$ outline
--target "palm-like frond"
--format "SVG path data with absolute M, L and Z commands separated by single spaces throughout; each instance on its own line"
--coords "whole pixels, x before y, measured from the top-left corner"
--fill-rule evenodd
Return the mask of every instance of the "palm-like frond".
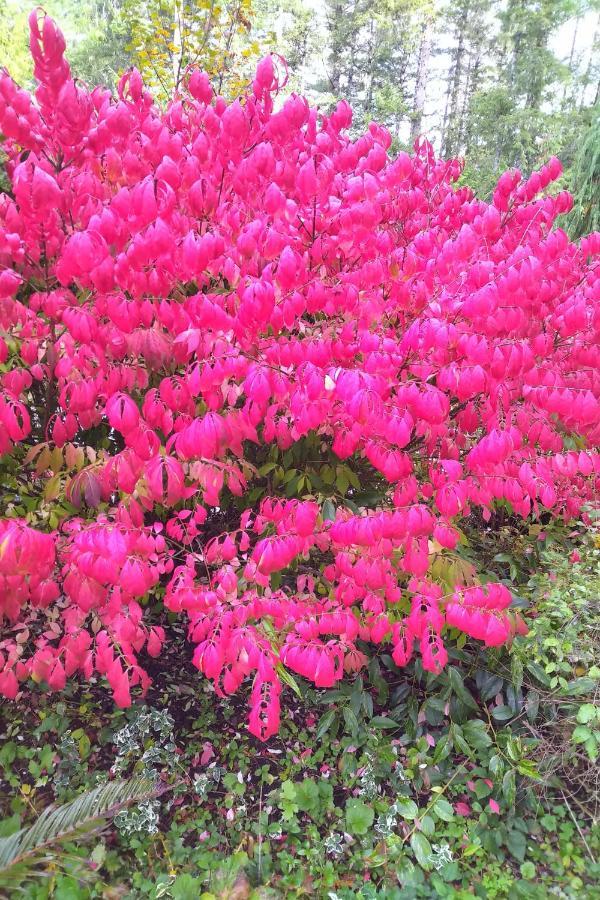
M 600 104 L 594 110 L 594 116 L 582 142 L 570 174 L 571 188 L 574 199 L 574 207 L 568 219 L 569 230 L 573 238 L 577 238 L 596 230 L 600 227 Z
M 70 837 L 93 830 L 101 820 L 111 817 L 126 805 L 153 795 L 157 792 L 154 783 L 145 777 L 138 777 L 125 781 L 121 780 L 106 783 L 80 795 L 73 800 L 61 806 L 51 806 L 45 809 L 31 826 L 20 830 L 8 837 L 0 838 L 0 878 L 5 878 L 13 867 L 21 866 L 28 861 L 32 862 L 46 851 L 50 846 Z

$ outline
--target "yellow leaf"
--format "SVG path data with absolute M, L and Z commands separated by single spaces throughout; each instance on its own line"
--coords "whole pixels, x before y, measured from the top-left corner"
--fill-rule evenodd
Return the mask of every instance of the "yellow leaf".
M 8 534 L 0 544 L 0 558 L 2 558 L 9 540 Z

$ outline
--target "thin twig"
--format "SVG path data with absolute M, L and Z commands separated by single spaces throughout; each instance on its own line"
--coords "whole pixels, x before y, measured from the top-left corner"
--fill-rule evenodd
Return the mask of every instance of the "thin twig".
M 263 788 L 263 782 L 261 779 L 259 799 L 258 840 L 257 866 L 259 879 L 262 879 L 262 847 L 263 841 L 262 818 L 262 810 Z
M 562 796 L 571 817 L 585 846 L 586 849 L 591 860 L 594 865 L 596 864 L 596 860 L 591 850 L 580 826 L 573 812 L 565 794 L 564 791 L 561 791 Z

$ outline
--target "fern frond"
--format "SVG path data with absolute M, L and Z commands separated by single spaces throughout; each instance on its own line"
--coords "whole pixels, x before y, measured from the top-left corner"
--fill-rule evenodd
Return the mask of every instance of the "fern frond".
M 155 784 L 144 776 L 125 781 L 116 781 L 101 785 L 80 795 L 73 800 L 59 807 L 51 806 L 44 810 L 33 825 L 18 831 L 8 837 L 0 838 L 0 877 L 5 877 L 11 867 L 22 864 L 28 857 L 34 858 L 44 852 L 49 846 L 80 833 L 93 830 L 101 820 L 111 817 L 128 804 L 154 795 L 156 791 Z

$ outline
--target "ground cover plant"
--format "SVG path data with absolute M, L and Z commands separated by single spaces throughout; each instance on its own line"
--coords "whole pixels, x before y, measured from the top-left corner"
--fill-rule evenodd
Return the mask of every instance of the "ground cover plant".
M 538 890 L 528 840 L 537 793 L 528 785 L 519 799 L 517 783 L 543 777 L 531 753 L 543 744 L 545 765 L 563 792 L 557 858 L 575 832 L 593 868 L 579 862 L 570 890 L 593 883 L 594 837 L 585 833 L 598 811 L 563 774 L 573 755 L 580 786 L 594 773 L 599 737 L 594 668 L 586 657 L 575 663 L 552 628 L 564 618 L 557 596 L 525 613 L 537 589 L 531 561 L 577 522 L 577 542 L 591 529 L 600 479 L 599 234 L 571 242 L 556 220 L 572 207 L 568 193 L 548 190 L 562 172 L 557 158 L 525 179 L 516 170 L 502 174 L 489 204 L 457 185 L 462 163 L 436 159 L 428 142 L 417 142 L 414 155 L 388 153 L 392 137 L 375 123 L 358 139 L 347 136 L 353 113 L 344 101 L 325 115 L 294 94 L 284 99 L 286 61 L 273 55 L 262 61 L 246 94 L 230 102 L 214 94 L 207 75 L 192 69 L 166 108 L 155 103 L 134 68 L 121 77 L 116 97 L 72 80 L 61 33 L 50 18 L 34 11 L 29 22 L 37 88 L 32 96 L 1 74 L 0 117 L 9 187 L 0 198 L 0 440 L 3 517 L 0 521 L 0 692 L 7 701 L 4 760 L 8 785 L 21 791 L 6 831 L 18 829 L 33 783 L 20 781 L 24 759 L 40 800 L 68 800 L 60 792 L 98 788 L 97 779 L 140 773 L 155 786 L 141 803 L 115 811 L 115 823 L 142 860 L 149 853 L 147 835 L 160 836 L 169 865 L 131 879 L 125 890 L 193 897 L 205 884 L 193 868 L 219 850 L 240 892 L 275 878 L 288 891 L 354 890 L 357 874 L 391 894 L 466 891 L 474 873 L 455 862 L 457 840 L 462 860 L 513 859 L 522 867 L 488 871 L 483 897 Z M 190 856 L 189 815 L 223 815 L 222 795 L 231 835 L 198 828 Z M 75 728 L 23 758 L 12 732 L 60 734 L 73 717 Z M 118 872 L 117 862 L 100 843 L 93 867 Z M 79 891 L 79 871 L 41 890 Z M 357 846 L 346 885 L 334 866 Z M 535 732 L 539 712 L 552 708 L 555 723 Z M 290 863 L 273 862 L 273 834 Z M 176 813 L 166 820 L 162 792 L 166 788 Z M 506 528 L 509 551 L 494 545 Z M 330 866 L 316 881 L 324 851 Z M 511 663 L 499 649 L 514 642 Z M 588 593 L 573 600 L 588 611 Z M 200 748 L 185 735 L 201 732 Z
M 592 537 L 578 538 L 580 562 L 565 562 L 563 535 L 547 536 L 541 554 L 546 575 L 535 570 L 520 581 L 521 592 L 539 614 L 538 635 L 517 639 L 511 657 L 503 649 L 495 658 L 467 649 L 453 651 L 450 665 L 439 678 L 426 674 L 415 662 L 400 670 L 381 650 L 362 677 L 335 690 L 316 690 L 302 681 L 302 698 L 293 697 L 279 735 L 265 744 L 240 727 L 244 700 L 236 696 L 217 706 L 207 684 L 180 670 L 184 631 L 169 644 L 146 701 L 127 710 L 116 710 L 100 687 L 69 685 L 59 698 L 41 688 L 33 694 L 30 705 L 4 708 L 1 760 L 4 834 L 30 822 L 53 801 L 62 804 L 101 784 L 133 777 L 160 785 L 154 795 L 118 814 L 110 828 L 62 843 L 49 858 L 16 872 L 0 870 L 0 884 L 11 896 L 18 886 L 29 897 L 284 897 L 288 896 L 501 898 L 596 897 L 600 843 L 597 826 L 598 768 L 572 739 L 579 711 L 594 701 L 598 675 L 589 635 L 598 633 L 598 554 Z M 558 636 L 553 623 L 567 601 L 573 614 Z M 555 661 L 562 656 L 561 674 L 555 682 Z

